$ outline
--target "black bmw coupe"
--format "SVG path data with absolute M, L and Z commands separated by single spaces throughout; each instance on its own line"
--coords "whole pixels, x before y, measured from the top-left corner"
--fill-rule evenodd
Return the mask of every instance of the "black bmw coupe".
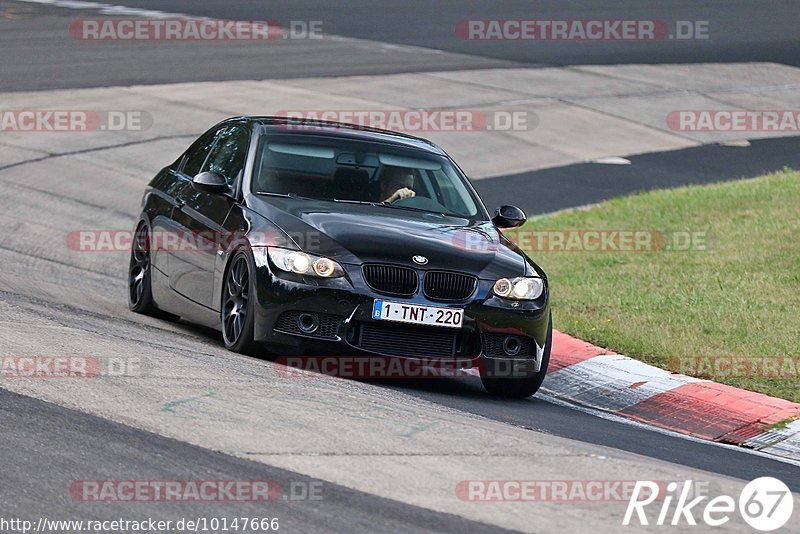
M 129 272 L 129 307 L 136 312 L 194 322 L 221 329 L 225 346 L 236 352 L 305 355 L 356 355 L 458 363 L 479 368 L 484 387 L 492 394 L 527 398 L 539 389 L 547 369 L 553 336 L 546 274 L 499 230 L 523 225 L 526 215 L 514 206 L 501 206 L 491 217 L 463 172 L 444 151 L 429 141 L 403 134 L 336 123 L 312 122 L 273 117 L 239 117 L 226 120 L 202 135 L 176 161 L 158 173 L 145 190 L 132 248 Z

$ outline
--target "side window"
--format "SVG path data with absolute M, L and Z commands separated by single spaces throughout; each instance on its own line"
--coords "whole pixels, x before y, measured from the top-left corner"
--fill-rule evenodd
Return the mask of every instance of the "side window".
M 199 139 L 189 151 L 188 156 L 184 164 L 183 173 L 191 178 L 199 174 L 204 163 L 214 143 L 216 132 L 210 132 Z
M 220 131 L 217 137 L 217 141 L 212 150 L 208 159 L 202 169 L 204 173 L 210 171 L 219 173 L 226 177 L 228 183 L 231 187 L 244 167 L 249 146 L 250 137 L 246 129 L 236 126 L 230 126 Z

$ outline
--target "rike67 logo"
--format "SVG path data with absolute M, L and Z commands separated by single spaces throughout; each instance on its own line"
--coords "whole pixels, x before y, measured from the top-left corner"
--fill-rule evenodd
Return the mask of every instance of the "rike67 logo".
M 666 487 L 666 495 L 662 494 L 659 485 L 650 481 L 637 481 L 630 499 L 622 524 L 626 526 L 630 525 L 635 515 L 640 525 L 647 526 L 652 521 L 658 526 L 684 524 L 692 526 L 698 525 L 698 519 L 707 526 L 714 527 L 721 526 L 729 522 L 737 510 L 746 523 L 755 530 L 765 532 L 777 530 L 787 524 L 792 515 L 794 503 L 792 493 L 782 481 L 771 477 L 761 477 L 750 482 L 744 487 L 737 500 L 727 494 L 709 498 L 706 494 L 694 498 L 691 480 L 686 480 L 681 487 L 677 482 L 670 482 Z M 648 516 L 646 507 L 657 502 L 651 511 L 658 510 L 657 517 Z

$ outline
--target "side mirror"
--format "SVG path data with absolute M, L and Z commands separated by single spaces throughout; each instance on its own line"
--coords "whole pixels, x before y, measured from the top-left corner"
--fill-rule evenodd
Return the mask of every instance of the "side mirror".
M 520 208 L 509 205 L 505 205 L 498 208 L 495 212 L 492 222 L 499 228 L 515 228 L 524 224 L 527 219 L 525 213 Z
M 230 190 L 226 179 L 221 173 L 210 171 L 208 172 L 203 172 L 194 177 L 192 181 L 194 188 L 200 191 L 212 194 L 219 194 L 228 193 Z

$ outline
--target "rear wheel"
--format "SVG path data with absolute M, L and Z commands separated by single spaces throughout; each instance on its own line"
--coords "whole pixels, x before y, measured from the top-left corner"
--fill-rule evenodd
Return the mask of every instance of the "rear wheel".
M 128 308 L 135 312 L 174 321 L 178 320 L 179 316 L 158 310 L 152 297 L 150 249 L 150 235 L 148 225 L 142 221 L 137 228 L 132 241 L 128 281 Z
M 231 262 L 226 275 L 222 293 L 221 322 L 223 337 L 226 348 L 235 352 L 244 353 L 254 353 L 259 346 L 254 340 L 254 310 L 255 288 L 253 263 L 249 254 L 244 251 L 238 251 Z
M 552 316 L 550 316 L 548 324 L 548 329 L 540 371 L 534 374 L 520 378 L 495 377 L 487 376 L 485 369 L 481 374 L 481 380 L 486 390 L 492 395 L 513 398 L 525 398 L 534 395 L 540 388 L 546 375 L 550 357 L 552 342 Z

